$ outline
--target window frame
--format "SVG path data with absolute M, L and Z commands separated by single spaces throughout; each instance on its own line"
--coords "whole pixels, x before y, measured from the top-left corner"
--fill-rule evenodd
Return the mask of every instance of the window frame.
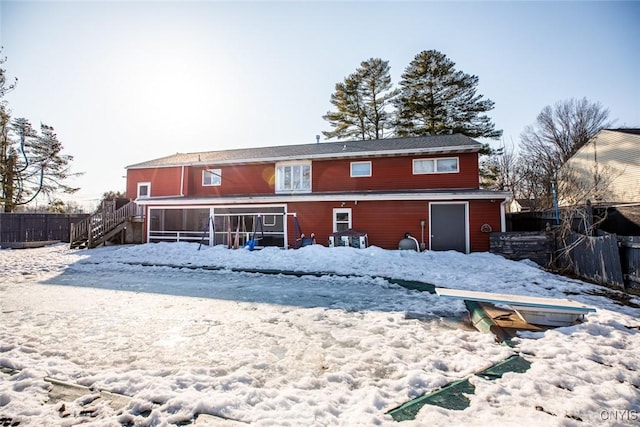
M 207 168 L 202 171 L 202 186 L 204 187 L 221 186 L 222 182 L 222 170 L 218 168 Z M 205 178 L 208 172 L 212 177 L 217 177 L 217 183 L 215 182 L 208 184 L 205 183 Z
M 138 182 L 137 185 L 137 197 L 138 199 L 143 198 L 150 198 L 151 196 L 151 182 Z M 147 188 L 147 194 L 143 196 L 144 195 L 141 195 L 140 189 L 146 186 Z
M 367 177 L 371 177 L 372 175 L 372 162 L 370 161 L 353 161 L 351 162 L 350 163 L 350 177 L 352 178 Z M 369 168 L 368 170 L 368 174 L 354 174 L 354 170 L 353 169 L 354 165 L 364 165 L 362 164 L 367 164 Z
M 275 166 L 275 193 L 308 193 L 312 192 L 312 161 L 292 161 L 290 162 L 278 162 Z M 302 186 L 304 185 L 304 171 L 305 167 L 309 167 L 308 187 L 294 188 L 296 181 Z M 285 187 L 286 168 L 289 168 L 289 188 Z M 300 167 L 298 176 L 294 176 L 294 167 Z
M 412 175 L 438 174 L 460 173 L 460 162 L 459 157 L 455 156 L 453 157 L 447 157 L 425 158 L 418 158 L 412 160 Z M 438 170 L 438 160 L 456 160 L 456 170 L 444 170 L 442 171 Z M 424 161 L 429 161 L 433 162 L 433 172 L 416 172 L 416 163 Z
M 340 222 L 340 224 L 344 224 L 346 222 L 342 221 L 337 221 L 337 214 L 343 213 L 347 213 L 348 214 L 348 218 L 347 225 L 348 225 L 347 230 L 352 229 L 352 221 L 353 217 L 352 212 L 352 208 L 334 208 L 333 211 L 332 221 L 333 225 L 333 231 L 334 233 L 338 232 L 338 230 L 337 226 Z

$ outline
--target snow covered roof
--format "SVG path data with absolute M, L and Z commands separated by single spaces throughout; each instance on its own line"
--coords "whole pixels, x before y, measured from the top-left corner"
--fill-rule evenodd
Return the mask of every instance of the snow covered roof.
M 190 153 L 178 153 L 168 156 L 128 166 L 125 168 L 130 169 L 195 165 L 256 163 L 292 160 L 302 160 L 386 156 L 420 154 L 434 154 L 458 152 L 478 152 L 482 145 L 473 139 L 461 134 L 443 135 L 403 138 L 333 142 L 248 148 Z

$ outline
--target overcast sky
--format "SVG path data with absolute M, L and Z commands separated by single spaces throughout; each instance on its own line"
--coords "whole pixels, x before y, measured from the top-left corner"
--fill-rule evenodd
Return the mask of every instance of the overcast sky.
M 53 126 L 67 153 L 74 156 L 73 169 L 85 175 L 71 183 L 82 188 L 74 200 L 85 203 L 98 199 L 105 190 L 124 190 L 125 166 L 174 153 L 315 142 L 315 136 L 330 127 L 321 117 L 332 107 L 329 100 L 335 85 L 356 69 L 362 61 L 375 56 L 389 61 L 394 84 L 412 59 L 422 50 L 437 49 L 449 57 L 460 71 L 479 76 L 479 92 L 496 103 L 490 114 L 506 141 L 517 143 L 524 127 L 532 123 L 543 107 L 564 99 L 586 97 L 607 107 L 617 126 L 640 127 L 640 3 L 636 2 L 305 2 L 127 2 L 0 1 L 0 38 L 9 77 L 19 77 L 18 88 L 7 96 L 13 117 L 27 117 L 35 126 L 42 122 Z

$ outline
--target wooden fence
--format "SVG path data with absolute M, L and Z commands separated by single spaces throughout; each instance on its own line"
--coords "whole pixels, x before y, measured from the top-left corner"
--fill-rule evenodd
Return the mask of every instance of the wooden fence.
M 620 249 L 620 257 L 625 286 L 626 290 L 632 293 L 640 295 L 640 236 L 618 236 L 618 238 Z
M 44 213 L 0 213 L 0 246 L 9 243 L 34 242 L 56 241 L 69 242 L 71 224 L 80 221 L 89 215 L 83 214 L 66 214 Z
M 490 251 L 504 256 L 509 259 L 518 260 L 529 259 L 544 267 L 549 267 L 553 264 L 556 249 L 555 234 L 552 232 L 493 232 L 490 236 Z
M 555 232 L 520 232 L 492 233 L 490 237 L 490 252 L 496 253 L 513 260 L 531 259 L 540 265 L 552 269 L 557 268 L 570 270 L 574 274 L 584 279 L 632 294 L 640 295 L 640 236 L 618 236 L 598 230 L 596 236 L 589 236 L 573 232 L 563 241 L 557 237 Z
M 613 234 L 599 231 L 597 236 L 588 236 L 572 232 L 566 239 L 564 248 L 560 251 L 561 255 L 558 259 L 559 265 L 569 267 L 580 277 L 620 290 L 625 290 L 624 274 L 617 237 Z
M 506 213 L 506 230 L 509 232 L 526 232 L 543 231 L 556 225 L 556 220 L 553 212 L 526 212 L 522 213 Z

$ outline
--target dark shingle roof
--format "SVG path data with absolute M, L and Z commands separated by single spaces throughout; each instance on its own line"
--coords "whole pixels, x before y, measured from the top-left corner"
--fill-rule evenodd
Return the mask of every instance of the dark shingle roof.
M 237 149 L 191 153 L 180 153 L 128 166 L 133 169 L 159 167 L 206 164 L 234 164 L 268 162 L 290 160 L 343 158 L 394 155 L 421 154 L 461 152 L 476 152 L 481 148 L 481 144 L 466 136 L 460 134 L 432 136 L 338 142 L 328 142 L 298 145 L 291 145 Z
M 614 129 L 606 129 L 604 130 L 609 130 L 611 131 L 624 133 L 636 135 L 640 135 L 640 128 L 616 128 Z

